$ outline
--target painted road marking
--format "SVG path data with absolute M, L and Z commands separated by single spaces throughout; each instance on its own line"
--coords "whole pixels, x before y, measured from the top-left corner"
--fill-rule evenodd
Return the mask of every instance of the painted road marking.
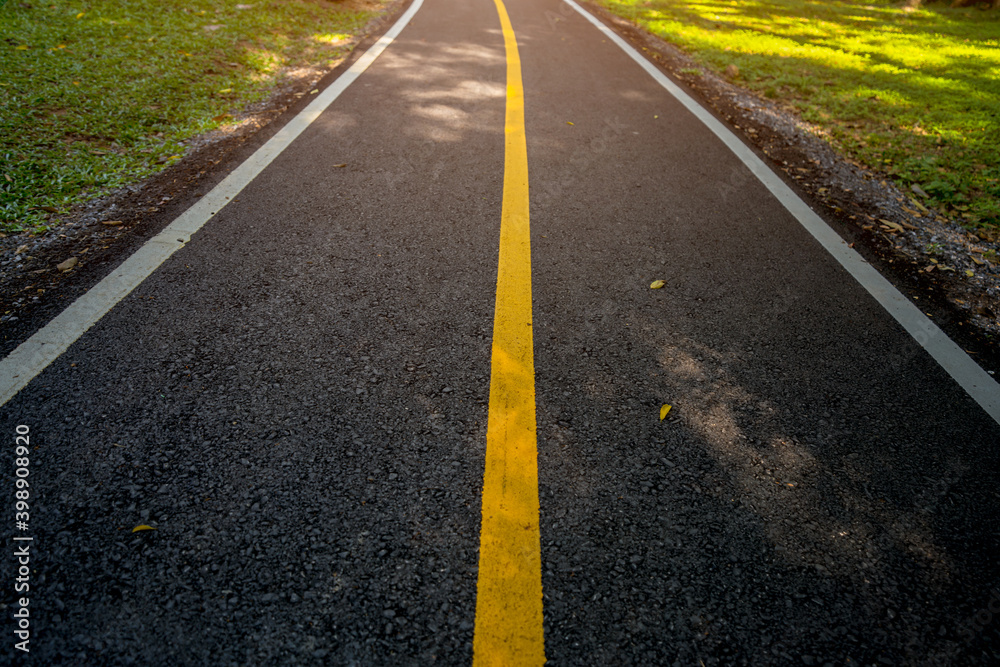
M 719 121 L 619 36 L 572 0 L 563 0 L 597 28 L 636 62 L 665 89 L 704 124 L 732 151 L 799 222 L 879 303 L 996 422 L 1000 425 L 1000 385 L 872 266 L 857 253 L 748 147 Z
M 545 663 L 544 650 L 533 348 L 528 178 L 522 78 L 517 44 L 503 1 L 495 0 L 504 38 L 507 64 L 504 180 L 491 369 L 491 377 L 474 640 L 474 665 L 540 665 Z
M 219 211 L 255 178 L 334 102 L 347 87 L 357 79 L 394 40 L 421 7 L 423 0 L 413 0 L 412 5 L 380 39 L 302 111 L 212 190 L 178 217 L 159 234 L 148 241 L 118 267 L 0 362 L 0 407 L 4 404 L 62 354 L 78 339 L 179 249 Z

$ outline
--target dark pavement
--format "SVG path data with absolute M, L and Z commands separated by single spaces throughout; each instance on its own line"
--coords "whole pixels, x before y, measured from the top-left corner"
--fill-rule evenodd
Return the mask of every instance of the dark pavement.
M 490 0 L 428 0 L 398 39 L 284 154 L 134 292 L 0 410 L 0 428 L 12 444 L 17 423 L 31 427 L 32 639 L 24 664 L 469 664 L 472 659 L 480 517 L 504 155 L 505 57 L 496 9 Z M 552 664 L 963 665 L 1000 662 L 1000 558 L 1000 428 L 809 235 L 713 134 L 593 27 L 552 0 L 507 0 L 522 62 L 530 182 L 541 541 L 546 656 Z M 5 616 L 14 612 L 15 558 L 3 558 Z M 7 663 L 17 655 L 9 638 L 0 654 Z M 13 495 L 13 456 L 4 479 Z M 666 421 L 657 420 L 663 403 L 674 406 Z

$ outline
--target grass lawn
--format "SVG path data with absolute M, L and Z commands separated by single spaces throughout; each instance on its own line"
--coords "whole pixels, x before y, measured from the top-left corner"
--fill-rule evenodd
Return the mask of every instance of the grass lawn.
M 703 65 L 722 73 L 729 63 L 739 67 L 739 84 L 792 107 L 802 118 L 824 129 L 835 145 L 867 166 L 892 176 L 901 186 L 919 185 L 931 198 L 924 203 L 962 221 L 967 227 L 1000 227 L 1000 10 L 952 9 L 937 5 L 915 10 L 882 1 L 854 2 L 839 0 L 595 0 L 609 10 L 682 47 Z
M 46 230 L 46 213 L 55 218 L 75 203 L 142 178 L 174 162 L 185 152 L 184 140 L 227 123 L 229 113 L 267 97 L 285 68 L 333 66 L 350 52 L 349 38 L 366 24 L 381 6 L 379 0 L 348 4 L 314 0 L 60 0 L 10 0 L 0 8 L 0 231 Z

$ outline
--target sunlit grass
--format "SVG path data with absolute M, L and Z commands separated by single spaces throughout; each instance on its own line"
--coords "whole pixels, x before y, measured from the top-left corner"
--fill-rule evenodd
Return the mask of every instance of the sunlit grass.
M 160 2 L 151 0 L 69 0 L 59 3 L 9 2 L 0 9 L 0 230 L 45 229 L 43 206 L 63 211 L 76 202 L 149 175 L 176 161 L 185 151 L 184 140 L 227 122 L 221 115 L 267 97 L 284 67 L 327 66 L 342 59 L 350 51 L 349 38 L 375 14 L 368 12 L 330 9 L 334 5 L 300 0 L 194 0 Z
M 675 0 L 598 0 L 608 9 L 683 47 L 703 64 L 721 73 L 729 63 L 739 67 L 741 84 L 769 98 L 788 104 L 806 120 L 824 128 L 835 143 L 862 163 L 892 176 L 903 185 L 918 184 L 933 197 L 928 203 L 971 226 L 1000 224 L 1000 12 L 937 6 L 911 11 L 900 4 L 794 0 L 702 0 L 694 3 Z
M 339 44 L 349 39 L 352 35 L 345 33 L 329 33 L 325 34 L 318 34 L 313 37 L 313 39 L 320 43 L 329 44 Z

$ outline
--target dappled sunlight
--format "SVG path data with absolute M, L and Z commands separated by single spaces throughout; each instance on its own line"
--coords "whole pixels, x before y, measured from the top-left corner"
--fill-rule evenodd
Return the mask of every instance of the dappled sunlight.
M 681 6 L 671 2 L 646 2 L 634 16 L 655 31 L 684 37 L 683 41 L 699 48 L 719 48 L 740 53 L 802 58 L 820 65 L 865 69 L 869 57 L 890 58 L 900 69 L 945 68 L 962 59 L 968 67 L 987 68 L 1000 61 L 1000 53 L 994 40 L 971 42 L 962 36 L 939 33 L 937 25 L 928 25 L 929 34 L 922 31 L 918 21 L 900 25 L 897 12 L 876 10 L 867 16 L 849 12 L 859 9 L 852 4 L 832 5 L 824 8 L 837 14 L 836 21 L 759 11 L 764 7 L 773 8 L 779 6 L 750 3 L 723 9 L 713 4 L 686 4 Z M 679 13 L 696 22 L 695 27 L 674 17 Z M 969 76 L 964 72 L 958 72 L 959 77 Z M 657 7 L 670 7 L 663 12 Z M 880 23 L 875 30 L 871 23 Z
M 438 89 L 413 91 L 409 94 L 410 98 L 430 100 L 439 100 L 446 99 L 469 102 L 490 98 L 502 99 L 505 95 L 505 89 L 502 82 L 491 82 L 480 80 L 464 80 L 458 82 L 456 86 L 450 89 Z
M 347 42 L 352 38 L 352 35 L 348 33 L 328 33 L 324 34 L 317 34 L 313 36 L 313 40 L 321 44 L 337 46 Z
M 985 125 L 994 136 L 1000 129 L 994 111 L 1000 104 L 1000 25 L 994 14 L 939 6 L 909 10 L 899 5 L 868 6 L 848 1 L 812 2 L 788 0 L 743 3 L 709 0 L 692 4 L 673 0 L 600 0 L 604 6 L 689 51 L 696 61 L 722 73 L 730 65 L 736 65 L 735 83 L 791 108 L 849 157 L 901 181 L 900 185 L 918 184 L 931 195 L 927 202 L 938 213 L 962 218 L 963 224 L 990 226 L 1000 222 L 1000 190 L 988 172 L 1000 168 L 1000 157 L 990 136 L 976 133 Z M 901 130 L 918 122 L 936 131 L 925 136 Z M 939 167 L 930 170 L 923 159 L 930 155 L 942 159 Z M 862 87 L 878 91 L 871 98 L 851 93 Z M 858 121 L 866 123 L 859 133 Z
M 447 59 L 475 62 L 481 65 L 505 66 L 506 62 L 503 50 L 489 47 L 474 43 L 462 43 L 443 47 L 438 51 Z
M 635 90 L 630 90 L 628 91 L 623 91 L 620 95 L 622 99 L 632 102 L 643 103 L 647 103 L 652 101 L 650 95 L 646 92 Z
M 773 403 L 746 390 L 723 367 L 721 355 L 691 340 L 686 345 L 665 347 L 658 355 L 662 373 L 678 397 L 683 423 L 697 434 L 709 452 L 736 485 L 738 502 L 758 515 L 778 558 L 791 565 L 810 567 L 819 572 L 861 584 L 884 557 L 884 547 L 875 540 L 878 526 L 894 537 L 898 547 L 920 561 L 920 571 L 928 586 L 939 587 L 952 580 L 951 564 L 944 550 L 939 547 L 926 518 L 913 509 L 893 505 L 881 499 L 849 491 L 850 485 L 837 481 L 836 474 L 808 447 L 783 434 Z M 742 425 L 748 419 L 767 424 L 772 434 L 765 440 L 748 438 Z M 843 480 L 864 485 L 866 480 Z M 720 502 L 725 501 L 729 493 L 723 493 Z
M 251 68 L 252 72 L 248 73 L 248 78 L 253 81 L 262 81 L 266 80 L 284 65 L 285 61 L 282 55 L 275 51 L 266 49 L 247 47 L 244 51 L 244 59 L 247 65 Z
M 924 411 L 926 398 L 880 366 L 869 337 L 883 337 L 887 328 L 877 324 L 855 336 L 828 320 L 829 333 L 816 326 L 817 313 L 841 309 L 849 320 L 860 305 L 802 296 L 801 286 L 832 278 L 825 270 L 802 276 L 796 240 L 761 239 L 779 255 L 767 264 L 781 278 L 748 281 L 742 260 L 728 267 L 732 251 L 755 257 L 764 250 L 737 228 L 750 222 L 737 216 L 725 233 L 704 230 L 721 224 L 708 207 L 693 206 L 675 219 L 627 210 L 576 216 L 573 210 L 591 205 L 580 182 L 591 174 L 577 168 L 581 181 L 537 216 L 539 272 L 536 341 L 543 563 L 553 563 L 544 576 L 552 607 L 585 626 L 618 612 L 613 628 L 639 634 L 651 629 L 727 642 L 731 629 L 756 623 L 787 637 L 808 618 L 835 627 L 862 628 L 905 610 L 923 617 L 920 625 L 894 624 L 901 643 L 945 621 L 946 612 L 933 606 L 960 589 L 967 595 L 976 549 L 961 545 L 962 535 L 979 535 L 975 527 L 989 510 L 969 512 L 970 498 L 988 496 L 989 474 L 977 476 L 965 463 L 973 458 L 946 438 L 966 439 L 960 426 L 951 430 Z M 569 248 L 581 265 L 548 272 L 546 265 Z M 615 231 L 593 232 L 618 222 L 631 227 L 619 243 Z M 635 587 L 620 592 L 601 576 L 604 572 Z M 653 278 L 668 281 L 662 290 L 647 289 Z M 727 204 L 733 210 L 746 204 L 737 198 Z M 665 403 L 673 407 L 663 420 L 660 411 Z
M 502 41 L 491 46 L 468 42 L 449 44 L 436 44 L 425 50 L 422 43 L 402 57 L 388 51 L 380 60 L 379 71 L 385 82 L 375 84 L 392 90 L 392 95 L 410 110 L 415 120 L 400 128 L 405 134 L 431 141 L 451 143 L 467 140 L 471 132 L 503 133 L 502 116 L 497 119 L 492 116 L 503 112 L 505 62 Z M 491 114 L 483 114 L 483 103 L 490 104 Z M 468 78 L 469 71 L 481 73 L 478 78 Z
M 929 49 L 925 38 L 894 35 L 875 39 L 858 37 L 833 41 L 822 39 L 828 32 L 815 26 L 810 30 L 798 30 L 792 33 L 775 33 L 775 26 L 769 22 L 760 24 L 759 33 L 745 33 L 743 27 L 727 35 L 712 32 L 703 35 L 691 32 L 684 24 L 666 19 L 648 20 L 649 27 L 655 31 L 669 33 L 685 32 L 685 40 L 698 49 L 712 49 L 721 47 L 730 52 L 752 55 L 776 56 L 798 59 L 814 66 L 832 67 L 860 72 L 879 72 L 892 75 L 905 74 L 916 84 L 922 83 L 915 70 L 928 69 L 932 78 L 942 81 L 951 81 L 949 85 L 960 90 L 975 90 L 975 85 L 959 83 L 954 77 L 955 73 L 961 79 L 971 79 L 967 72 L 950 73 L 949 77 L 934 76 L 934 70 L 948 68 L 957 60 L 973 59 L 976 68 L 989 67 L 1000 60 L 1000 49 L 995 55 L 987 53 L 981 48 L 943 38 L 935 40 Z
M 461 131 L 469 127 L 467 113 L 457 108 L 439 104 L 426 106 L 414 107 L 410 110 L 418 116 L 431 121 L 437 121 L 436 126 L 426 132 L 429 139 L 440 142 L 456 142 L 462 140 L 463 136 Z

